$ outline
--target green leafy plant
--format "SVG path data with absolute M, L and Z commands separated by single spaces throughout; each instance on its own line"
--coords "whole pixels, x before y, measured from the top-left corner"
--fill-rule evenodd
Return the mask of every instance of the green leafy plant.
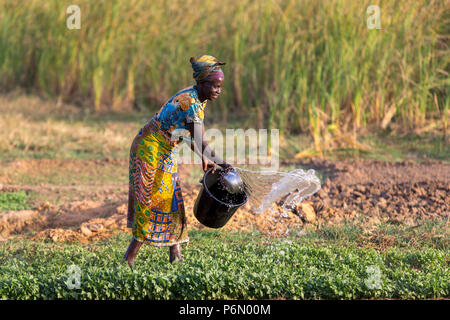
M 28 209 L 29 207 L 27 202 L 28 200 L 28 196 L 23 190 L 16 192 L 12 192 L 0 193 L 0 211 L 17 210 L 21 210 Z
M 130 235 L 121 234 L 109 241 L 88 244 L 72 243 L 61 244 L 56 247 L 54 243 L 14 240 L 0 244 L 0 297 L 4 299 L 272 299 L 276 298 L 297 299 L 340 299 L 385 298 L 419 299 L 430 298 L 448 298 L 450 294 L 450 274 L 448 270 L 448 252 L 431 248 L 407 249 L 394 247 L 384 252 L 352 246 L 347 247 L 337 246 L 332 243 L 316 245 L 311 241 L 300 238 L 270 239 L 252 233 L 230 234 L 218 231 L 191 231 L 191 243 L 183 248 L 184 263 L 167 264 L 167 251 L 162 248 L 145 247 L 136 258 L 136 267 L 133 271 L 121 260 Z M 68 267 L 73 264 L 80 267 L 80 288 L 70 290 L 66 283 L 69 276 Z M 372 278 L 376 281 L 374 286 L 367 285 Z M 371 270 L 378 271 L 374 278 Z

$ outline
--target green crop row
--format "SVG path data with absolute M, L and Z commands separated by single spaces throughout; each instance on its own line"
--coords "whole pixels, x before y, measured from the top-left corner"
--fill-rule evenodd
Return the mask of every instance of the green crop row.
M 331 244 L 319 245 L 296 238 L 284 239 L 268 239 L 255 234 L 231 234 L 209 231 L 191 231 L 191 244 L 183 247 L 183 263 L 168 264 L 168 248 L 143 247 L 136 258 L 136 267 L 133 271 L 121 261 L 129 240 L 129 235 L 121 234 L 109 241 L 90 244 L 60 244 L 15 240 L 0 244 L 0 298 L 5 299 L 270 299 L 274 298 L 297 299 L 349 299 L 372 298 L 401 298 L 414 299 L 450 297 L 450 277 L 447 251 L 428 248 L 422 250 L 393 248 L 383 252 L 355 247 L 342 247 Z M 73 272 L 71 265 L 79 267 L 79 289 Z

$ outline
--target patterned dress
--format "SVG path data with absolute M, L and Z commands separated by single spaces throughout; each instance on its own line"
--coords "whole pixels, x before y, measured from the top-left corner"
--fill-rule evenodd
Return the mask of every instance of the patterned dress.
M 204 118 L 204 109 L 207 102 L 200 102 L 197 91 L 194 87 L 189 87 L 180 91 L 168 100 L 159 111 L 140 131 L 133 141 L 130 151 L 129 174 L 129 206 L 127 221 L 127 226 L 132 228 L 133 237 L 137 240 L 155 246 L 170 246 L 180 243 L 188 242 L 187 225 L 182 195 L 177 170 L 177 144 L 182 141 L 183 137 L 190 136 L 186 124 L 194 122 L 202 123 Z

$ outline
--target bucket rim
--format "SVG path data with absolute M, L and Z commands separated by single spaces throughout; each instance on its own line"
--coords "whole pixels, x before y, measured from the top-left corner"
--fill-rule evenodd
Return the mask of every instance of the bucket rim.
M 222 201 L 216 198 L 209 190 L 205 182 L 205 179 L 208 174 L 211 173 L 212 169 L 208 169 L 204 174 L 202 180 L 202 185 L 203 187 L 210 196 L 215 200 L 221 204 L 225 205 L 229 207 L 239 207 L 243 205 L 248 201 L 248 197 L 246 193 L 244 192 L 245 197 L 244 201 L 238 204 L 229 204 Z M 216 168 L 216 170 L 222 171 L 224 170 L 220 168 Z

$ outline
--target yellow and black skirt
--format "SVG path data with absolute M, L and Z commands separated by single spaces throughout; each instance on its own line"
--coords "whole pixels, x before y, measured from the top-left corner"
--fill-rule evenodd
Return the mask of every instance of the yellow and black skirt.
M 137 240 L 155 246 L 170 246 L 181 243 L 188 242 L 187 225 L 183 199 L 177 169 L 175 143 L 153 123 L 149 122 L 134 139 L 130 152 L 129 175 L 129 207 L 127 221 L 127 226 L 132 228 L 133 237 Z

